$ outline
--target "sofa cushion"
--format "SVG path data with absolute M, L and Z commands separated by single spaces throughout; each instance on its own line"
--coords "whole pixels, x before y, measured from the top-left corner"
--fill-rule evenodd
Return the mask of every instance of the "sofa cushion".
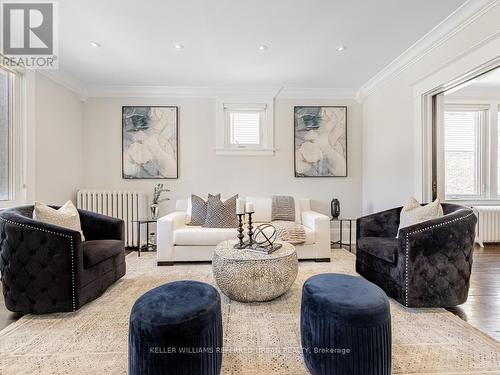
M 236 240 L 237 231 L 233 228 L 205 228 L 197 226 L 188 226 L 186 225 L 174 231 L 173 238 L 174 245 L 195 246 L 214 246 L 225 240 Z M 315 243 L 315 231 L 304 226 L 306 237 L 304 245 L 311 245 Z M 259 224 L 260 223 L 255 223 L 254 228 Z M 245 237 L 246 235 L 246 229 L 245 227 Z
M 202 246 L 212 245 L 214 246 L 223 241 L 232 239 L 236 240 L 237 231 L 233 228 L 204 228 L 197 226 L 184 226 L 174 231 L 173 241 L 175 245 Z
M 84 267 L 89 268 L 94 266 L 106 260 L 119 254 L 124 251 L 124 245 L 123 241 L 117 240 L 97 240 L 93 241 L 87 241 L 82 243 L 83 249 L 83 253 Z
M 397 255 L 400 245 L 400 241 L 396 238 L 372 237 L 363 237 L 358 240 L 357 245 L 358 249 L 376 257 L 387 262 L 394 264 L 396 263 Z
M 272 197 L 246 197 L 245 200 L 247 204 L 251 202 L 254 206 L 254 213 L 252 217 L 253 221 L 258 222 L 267 223 L 271 221 L 272 217 Z

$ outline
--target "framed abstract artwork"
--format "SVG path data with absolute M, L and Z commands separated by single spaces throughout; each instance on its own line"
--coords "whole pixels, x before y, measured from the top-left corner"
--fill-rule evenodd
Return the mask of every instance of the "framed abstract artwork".
M 343 106 L 295 106 L 294 111 L 294 168 L 296 177 L 347 177 L 347 107 Z
M 172 106 L 122 106 L 122 178 L 127 179 L 178 179 L 178 107 Z

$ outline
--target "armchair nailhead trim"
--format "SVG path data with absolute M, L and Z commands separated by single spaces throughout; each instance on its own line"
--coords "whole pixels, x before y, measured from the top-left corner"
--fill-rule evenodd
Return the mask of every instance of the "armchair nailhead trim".
M 408 307 L 409 299 L 409 236 L 414 234 L 423 232 L 427 230 L 436 228 L 465 219 L 475 214 L 473 212 L 464 216 L 450 220 L 446 222 L 441 223 L 432 225 L 421 229 L 410 232 L 406 234 L 406 239 L 405 244 L 406 242 L 405 255 L 405 306 Z
M 72 303 L 73 311 L 76 311 L 76 307 L 75 278 L 74 253 L 73 237 L 72 236 L 51 231 L 20 223 L 5 219 L 0 217 L 0 221 L 1 220 L 7 223 L 19 226 L 26 228 L 43 232 L 55 235 L 62 237 L 68 238 L 70 239 L 71 259 L 72 284 Z

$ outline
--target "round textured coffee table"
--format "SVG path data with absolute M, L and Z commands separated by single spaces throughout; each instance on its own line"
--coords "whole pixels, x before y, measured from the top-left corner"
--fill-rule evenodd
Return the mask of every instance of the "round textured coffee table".
M 214 253 L 212 265 L 214 278 L 221 291 L 232 300 L 243 302 L 258 302 L 269 301 L 282 295 L 289 290 L 296 278 L 298 271 L 298 261 L 294 246 L 286 242 L 281 242 L 283 246 L 278 250 L 270 254 L 261 254 L 244 249 L 237 249 L 233 247 L 237 241 L 224 241 L 217 245 Z

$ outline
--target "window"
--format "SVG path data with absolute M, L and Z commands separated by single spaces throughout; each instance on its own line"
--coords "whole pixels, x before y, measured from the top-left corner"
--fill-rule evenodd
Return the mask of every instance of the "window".
M 262 113 L 258 111 L 247 111 L 229 110 L 228 113 L 229 119 L 228 123 L 229 127 L 230 144 L 239 147 L 260 145 L 262 141 L 261 132 Z
M 21 183 L 21 136 L 18 111 L 19 111 L 20 85 L 19 74 L 3 68 L 0 65 L 0 208 L 22 203 L 23 201 Z
M 220 155 L 270 155 L 274 154 L 273 145 L 272 112 L 272 103 L 230 103 L 218 101 L 217 136 L 217 146 L 216 153 Z
M 497 195 L 500 195 L 500 106 L 498 106 L 497 109 L 496 124 L 497 122 Z
M 482 192 L 481 169 L 481 152 L 484 148 L 481 141 L 481 128 L 486 118 L 487 111 L 481 110 L 454 110 L 450 111 L 445 111 L 444 122 L 445 183 L 445 194 L 447 198 L 458 198 L 462 196 L 480 196 Z
M 11 109 L 11 84 L 10 73 L 4 70 L 0 69 L 0 201 L 7 201 L 12 199 L 12 191 L 11 187 L 12 179 L 12 132 Z
M 488 103 L 484 103 L 479 100 L 468 99 L 468 104 L 455 104 L 447 103 L 444 108 L 442 143 L 442 161 L 440 169 L 444 188 L 444 195 L 442 189 L 440 195 L 447 200 L 459 200 L 471 203 L 475 201 L 498 201 L 500 197 L 500 108 L 498 99 L 493 99 Z

